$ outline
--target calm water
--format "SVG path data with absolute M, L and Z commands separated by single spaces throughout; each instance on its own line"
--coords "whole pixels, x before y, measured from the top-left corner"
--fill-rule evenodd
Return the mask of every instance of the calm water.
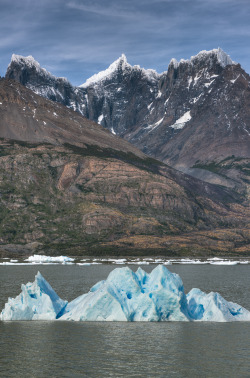
M 235 323 L 108 323 L 40 322 L 0 322 L 0 377 L 179 377 L 250 377 L 250 323 L 243 322 Z M 76 266 L 49 265 L 45 266 L 0 266 L 0 310 L 9 296 L 16 296 L 20 291 L 20 284 L 33 280 L 38 268 L 62 298 L 70 300 L 86 291 L 99 280 L 105 279 L 114 266 L 107 265 L 85 266 Z M 181 275 L 186 293 L 194 286 L 206 291 L 218 291 L 227 299 L 238 303 L 250 310 L 250 265 L 224 266 L 198 265 L 175 265 L 167 268 Z M 145 271 L 150 271 L 154 266 L 144 266 Z

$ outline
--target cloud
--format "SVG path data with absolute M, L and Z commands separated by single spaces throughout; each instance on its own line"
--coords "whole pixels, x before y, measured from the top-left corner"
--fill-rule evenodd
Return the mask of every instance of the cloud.
M 250 4 L 249 0 L 177 0 L 80 0 L 44 0 L 40 1 L 28 0 L 0 0 L 1 21 L 0 26 L 0 73 L 4 74 L 12 53 L 17 53 L 23 55 L 32 55 L 46 68 L 52 71 L 55 75 L 66 76 L 76 84 L 81 83 L 91 75 L 105 68 L 123 53 L 127 55 L 130 64 L 139 64 L 147 68 L 151 67 L 160 72 L 166 69 L 171 58 L 186 59 L 204 49 L 208 50 L 220 46 L 231 55 L 233 60 L 240 60 L 244 68 L 250 70 L 250 52 L 247 48 L 249 44 L 250 30 L 249 20 L 250 14 Z

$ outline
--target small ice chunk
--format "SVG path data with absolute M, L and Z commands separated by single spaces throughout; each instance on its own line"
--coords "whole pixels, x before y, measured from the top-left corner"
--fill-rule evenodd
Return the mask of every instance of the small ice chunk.
M 34 254 L 36 255 L 30 256 L 24 261 L 39 263 L 40 264 L 51 262 L 64 263 L 73 262 L 75 258 L 71 258 L 66 256 L 52 256 L 54 257 L 42 255 L 38 255 Z

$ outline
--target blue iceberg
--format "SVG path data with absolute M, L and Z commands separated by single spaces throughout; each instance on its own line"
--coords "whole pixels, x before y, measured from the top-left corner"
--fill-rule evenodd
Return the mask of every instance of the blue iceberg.
M 164 265 L 159 265 L 149 274 L 139 268 L 135 273 L 127 267 L 114 269 L 109 275 L 107 279 L 99 282 L 92 287 L 89 292 L 78 297 L 69 303 L 60 299 L 45 279 L 38 272 L 34 282 L 22 286 L 22 293 L 14 299 L 9 299 L 0 315 L 0 320 L 49 320 L 53 319 L 79 321 L 214 321 L 218 322 L 235 321 L 250 321 L 250 312 L 237 304 L 226 301 L 219 293 L 211 293 L 207 294 L 197 289 L 192 289 L 186 296 L 181 278 L 176 274 L 170 272 Z
M 64 308 L 67 306 L 68 302 L 61 299 L 52 288 L 48 282 L 44 279 L 40 272 L 38 272 L 33 283 L 29 283 L 21 285 L 21 293 L 15 298 L 10 298 L 6 304 L 0 315 L 0 320 L 51 320 L 56 319 L 61 312 L 63 312 Z

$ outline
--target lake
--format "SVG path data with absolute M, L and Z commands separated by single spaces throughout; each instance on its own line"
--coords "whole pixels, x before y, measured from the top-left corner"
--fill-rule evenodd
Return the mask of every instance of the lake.
M 194 323 L 178 322 L 152 323 L 88 322 L 84 323 L 70 322 L 43 321 L 31 322 L 0 322 L 0 377 L 176 377 L 250 377 L 250 322 L 224 323 Z M 20 293 L 20 284 L 32 281 L 38 270 L 42 273 L 61 298 L 70 300 L 87 291 L 98 281 L 104 279 L 115 266 L 107 264 L 89 266 L 63 265 L 0 266 L 0 310 L 9 297 L 14 297 Z M 217 291 L 226 299 L 237 303 L 250 310 L 250 265 L 221 266 L 211 265 L 169 265 L 168 269 L 180 275 L 183 281 L 186 294 L 192 287 L 197 287 L 206 292 Z M 150 272 L 156 265 L 144 265 L 143 269 Z M 129 265 L 134 271 L 138 266 Z

